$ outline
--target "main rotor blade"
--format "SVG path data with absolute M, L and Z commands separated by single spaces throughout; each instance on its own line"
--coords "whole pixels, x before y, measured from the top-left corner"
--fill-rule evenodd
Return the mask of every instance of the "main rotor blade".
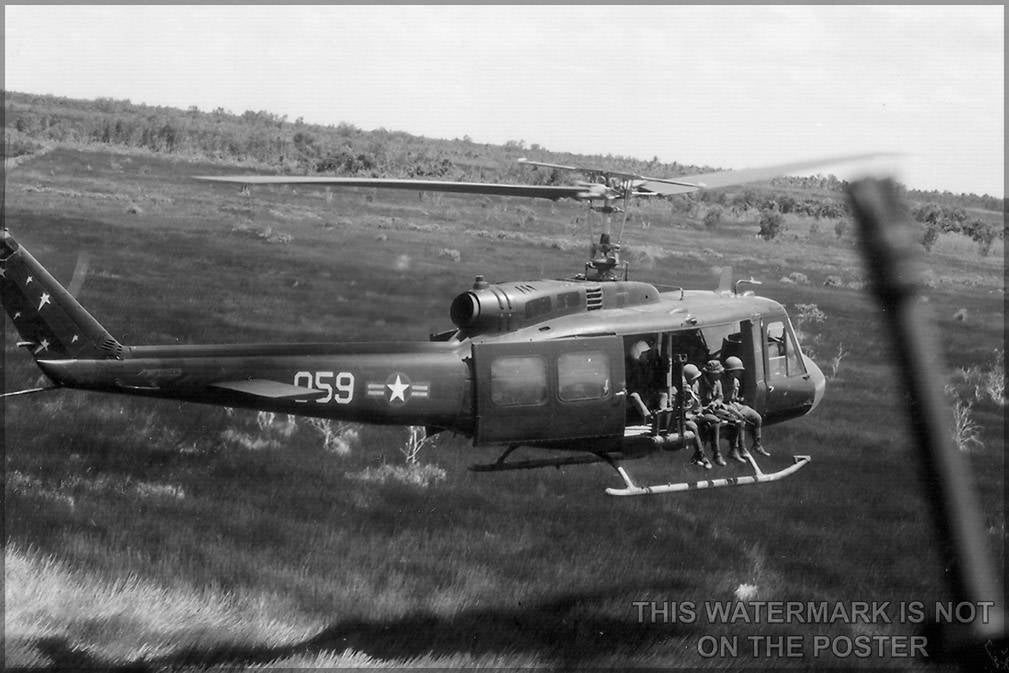
M 768 180 L 789 173 L 846 162 L 896 156 L 892 153 L 868 153 L 864 154 L 832 157 L 801 161 L 765 167 L 737 170 L 722 171 L 671 178 L 645 178 L 644 187 L 660 194 L 667 195 L 688 193 L 702 189 L 718 188 Z
M 253 185 L 306 185 L 348 187 L 406 189 L 422 191 L 532 197 L 554 200 L 569 198 L 581 200 L 594 200 L 611 198 L 605 185 L 524 185 L 404 179 L 348 178 L 321 176 L 276 176 L 246 175 L 242 176 L 194 176 L 196 180 Z
M 627 179 L 648 179 L 636 173 L 632 173 L 607 169 L 579 166 L 566 165 L 535 161 L 523 157 L 516 160 L 517 162 L 533 166 L 582 172 L 589 174 L 595 174 Z

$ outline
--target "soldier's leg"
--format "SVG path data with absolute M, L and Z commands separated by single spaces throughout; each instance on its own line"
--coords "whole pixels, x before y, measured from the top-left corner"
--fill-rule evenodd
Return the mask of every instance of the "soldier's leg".
M 701 420 L 702 424 L 706 426 L 709 437 L 712 458 L 715 463 L 721 466 L 727 465 L 720 451 L 720 420 L 716 415 L 706 413 L 697 417 Z
M 641 415 L 644 422 L 648 422 L 651 417 L 651 413 L 646 406 L 638 392 L 632 392 L 628 397 L 633 406 Z
M 691 458 L 691 462 L 706 469 L 711 469 L 711 463 L 704 454 L 703 447 L 698 426 L 693 420 L 687 419 L 684 424 L 685 429 L 693 433 L 694 437 L 693 441 L 694 447 L 694 452 Z
M 743 442 L 744 429 L 745 422 L 740 418 L 731 423 L 729 427 L 731 428 L 732 432 L 730 458 L 739 462 L 745 462 L 749 452 L 745 448 Z
M 751 448 L 758 453 L 765 456 L 771 455 L 762 445 L 762 418 L 760 414 L 750 407 L 745 405 L 739 405 L 739 411 L 745 420 L 750 429 L 753 441 L 752 442 Z

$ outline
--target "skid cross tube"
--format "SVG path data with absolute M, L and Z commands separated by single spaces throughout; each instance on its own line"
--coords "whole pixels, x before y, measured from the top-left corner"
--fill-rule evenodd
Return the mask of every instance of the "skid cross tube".
M 765 483 L 782 479 L 796 472 L 811 461 L 811 456 L 805 455 L 793 456 L 794 464 L 775 472 L 764 473 L 750 455 L 748 460 L 754 470 L 754 474 L 738 477 L 727 477 L 689 482 L 670 483 L 651 486 L 637 486 L 623 468 L 616 465 L 612 465 L 627 485 L 623 488 L 606 488 L 606 494 L 613 496 L 631 496 L 654 495 L 687 491 Z

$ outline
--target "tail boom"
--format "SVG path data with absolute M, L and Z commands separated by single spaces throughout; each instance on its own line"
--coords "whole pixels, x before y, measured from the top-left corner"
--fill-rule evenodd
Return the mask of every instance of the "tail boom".
M 123 360 L 39 359 L 38 364 L 50 379 L 65 387 L 178 400 L 367 423 L 434 426 L 468 433 L 472 428 L 471 377 L 464 359 L 469 353 L 467 345 L 422 343 L 409 343 L 264 346 L 252 345 L 171 347 L 136 347 L 128 350 Z

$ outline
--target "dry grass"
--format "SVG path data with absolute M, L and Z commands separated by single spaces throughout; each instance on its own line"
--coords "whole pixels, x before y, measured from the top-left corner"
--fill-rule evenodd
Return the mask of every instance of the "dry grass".
M 7 667 L 29 666 L 47 661 L 47 651 L 65 658 L 78 657 L 78 661 L 120 665 L 141 660 L 157 659 L 187 648 L 264 645 L 273 647 L 305 640 L 319 629 L 320 624 L 301 617 L 288 597 L 245 592 L 238 594 L 191 587 L 178 583 L 164 585 L 131 575 L 109 578 L 71 568 L 54 556 L 10 544 L 5 550 L 5 651 Z
M 942 580 L 918 482 L 892 477 L 913 461 L 895 376 L 884 364 L 885 340 L 870 301 L 853 289 L 821 286 L 829 274 L 850 278 L 859 261 L 833 234 L 755 243 L 756 223 L 723 221 L 716 232 L 671 219 L 668 203 L 642 208 L 652 226 L 629 222 L 630 242 L 661 263 L 631 277 L 663 285 L 714 288 L 711 265 L 732 263 L 738 276 L 767 280 L 759 292 L 788 305 L 814 303 L 830 316 L 823 349 L 845 346 L 844 375 L 829 383 L 824 401 L 812 416 L 765 429 L 765 441 L 783 463 L 791 453 L 813 453 L 815 462 L 786 483 L 627 502 L 600 493 L 616 479 L 604 466 L 493 475 L 471 475 L 465 466 L 496 457 L 449 436 L 423 457 L 445 471 L 423 489 L 395 479 L 362 482 L 353 476 L 402 462 L 403 429 L 364 427 L 350 453 L 337 450 L 323 431 L 301 422 L 203 406 L 70 392 L 12 400 L 6 406 L 6 541 L 18 578 L 5 649 L 14 662 L 122 663 L 159 655 L 158 666 L 428 665 L 432 666 L 681 667 L 712 665 L 694 654 L 700 634 L 730 635 L 732 628 L 645 627 L 633 621 L 632 600 L 731 600 L 741 585 L 755 586 L 758 598 L 919 600 L 942 594 Z M 10 174 L 7 220 L 14 233 L 58 277 L 68 279 L 78 248 L 90 249 L 95 267 L 81 298 L 98 319 L 128 343 L 419 339 L 446 326 L 449 300 L 481 272 L 491 281 L 560 275 L 581 269 L 589 232 L 599 223 L 574 205 L 534 204 L 527 212 L 446 194 L 438 204 L 406 193 L 369 200 L 360 192 L 316 196 L 340 224 L 328 229 L 312 218 L 278 217 L 310 196 L 286 190 L 257 190 L 251 196 L 187 181 L 208 167 L 144 155 L 109 154 L 56 149 Z M 930 292 L 944 349 L 962 366 L 984 369 L 1003 333 L 1001 261 L 942 255 L 929 256 L 937 282 Z M 987 400 L 971 407 L 985 450 L 970 453 L 988 520 L 1002 520 L 1003 409 Z M 55 191 L 19 191 L 17 183 L 71 191 L 163 195 L 172 207 L 145 200 L 143 217 L 128 215 L 116 199 L 73 198 Z M 663 454 L 630 465 L 641 480 L 662 481 L 690 474 L 681 454 Z M 38 372 L 8 339 L 3 370 L 8 389 L 34 385 Z M 232 226 L 250 222 L 291 232 L 289 245 L 265 245 L 257 238 L 228 234 Z M 970 329 L 947 319 L 959 305 L 971 311 Z M 777 283 L 789 272 L 806 273 L 809 285 Z M 886 661 L 819 661 L 876 668 Z M 191 605 L 202 631 L 180 621 Z M 460 251 L 459 263 L 438 257 L 445 248 Z M 84 612 L 89 602 L 103 608 L 96 622 Z M 45 598 L 45 583 L 69 588 Z

